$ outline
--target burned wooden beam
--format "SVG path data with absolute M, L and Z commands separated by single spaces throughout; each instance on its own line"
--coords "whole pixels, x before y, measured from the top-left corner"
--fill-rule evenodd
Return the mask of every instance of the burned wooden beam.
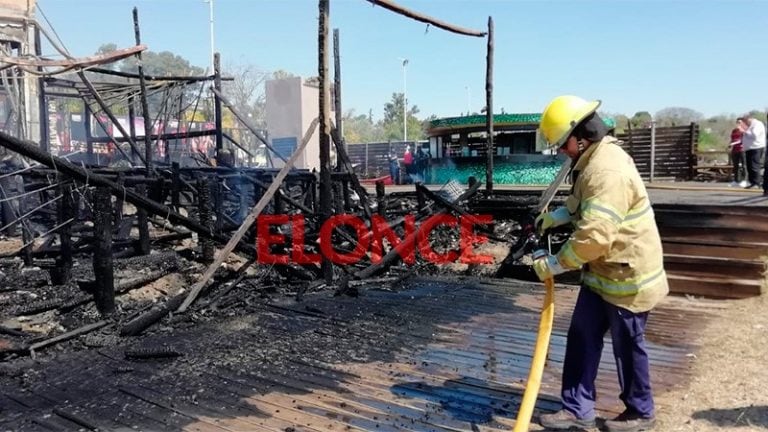
M 120 49 L 107 53 L 76 59 L 71 58 L 59 60 L 52 60 L 13 56 L 0 56 L 0 64 L 3 64 L 0 70 L 15 66 L 31 68 L 60 67 L 62 68 L 54 73 L 60 73 L 77 68 L 83 68 L 94 65 L 111 63 L 141 52 L 147 49 L 147 46 L 138 44 L 136 46 L 124 49 Z
M 211 210 L 210 181 L 206 178 L 200 178 L 197 183 L 198 191 L 198 216 L 201 224 L 205 226 L 212 226 L 213 218 Z M 203 237 L 200 241 L 201 251 L 202 258 L 204 262 L 212 262 L 214 258 L 214 254 L 215 250 L 213 242 Z
M 104 320 L 89 324 L 59 335 L 33 344 L 29 346 L 29 352 L 33 357 L 35 352 L 45 347 L 56 344 L 93 331 L 101 328 L 109 324 L 109 320 Z
M 366 0 L 375 5 L 381 6 L 389 10 L 417 21 L 423 22 L 454 33 L 470 36 L 478 37 L 482 37 L 486 36 L 486 33 L 456 26 L 438 20 L 423 14 L 404 8 L 389 0 Z
M 138 255 L 149 255 L 151 251 L 148 219 L 147 210 L 137 206 L 137 222 L 139 234 L 139 239 L 137 251 Z M 146 194 L 147 189 L 145 184 L 136 185 L 136 193 L 142 196 Z

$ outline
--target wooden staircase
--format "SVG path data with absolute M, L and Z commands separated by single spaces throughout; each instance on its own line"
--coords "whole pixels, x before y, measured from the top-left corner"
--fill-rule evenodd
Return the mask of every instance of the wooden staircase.
M 768 207 L 701 205 L 657 204 L 654 209 L 664 248 L 664 258 L 671 291 L 675 293 L 696 295 L 717 298 L 744 298 L 763 294 L 768 284 L 766 269 L 768 257 Z

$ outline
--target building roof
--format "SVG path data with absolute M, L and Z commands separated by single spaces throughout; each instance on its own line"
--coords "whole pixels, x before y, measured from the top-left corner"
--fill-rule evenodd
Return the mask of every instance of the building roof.
M 486 115 L 470 115 L 472 116 L 450 117 L 436 119 L 430 122 L 428 130 L 428 135 L 433 136 L 440 135 L 450 131 L 474 130 L 485 129 L 486 125 Z M 509 114 L 494 114 L 493 118 L 494 128 L 536 126 L 540 123 L 541 117 L 541 113 L 513 113 Z M 603 118 L 605 124 L 610 128 L 615 127 L 615 121 L 610 118 Z

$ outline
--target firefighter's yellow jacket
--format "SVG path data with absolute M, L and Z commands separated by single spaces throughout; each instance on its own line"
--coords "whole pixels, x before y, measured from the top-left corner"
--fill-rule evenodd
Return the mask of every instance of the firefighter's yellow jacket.
M 650 311 L 668 292 L 668 284 L 664 268 L 661 242 L 650 201 L 643 182 L 630 156 L 619 145 L 614 137 L 608 137 L 589 146 L 580 157 L 573 170 L 573 187 L 566 204 L 576 230 L 556 255 L 560 265 L 567 269 L 583 268 L 582 283 L 599 294 L 608 302 L 636 313 Z

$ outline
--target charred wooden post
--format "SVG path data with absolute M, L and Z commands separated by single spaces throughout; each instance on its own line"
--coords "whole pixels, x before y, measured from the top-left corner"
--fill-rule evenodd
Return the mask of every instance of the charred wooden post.
M 148 215 L 146 210 L 140 207 L 137 207 L 137 220 L 139 235 L 139 240 L 137 253 L 140 255 L 149 255 L 151 251 L 150 243 Z M 136 186 L 136 193 L 145 197 L 147 188 L 143 183 Z
M 92 117 L 92 112 L 90 108 L 89 104 L 84 101 L 84 127 L 85 131 L 86 145 L 87 162 L 90 166 L 94 164 L 94 154 L 93 144 L 92 123 L 91 121 Z
M 334 98 L 336 142 L 337 147 L 344 147 L 346 151 L 346 144 L 344 141 L 343 128 L 342 121 L 343 117 L 341 95 L 341 70 L 340 57 L 339 34 L 339 29 L 337 28 L 333 30 L 333 45 L 334 67 Z M 341 170 L 343 163 L 341 152 L 337 152 L 336 170 Z
M 115 309 L 115 299 L 112 252 L 112 213 L 113 207 L 109 190 L 103 187 L 97 187 L 93 195 L 94 229 L 95 246 L 93 260 L 93 266 L 95 278 L 94 294 L 94 300 L 98 310 L 104 316 L 111 314 Z
M 419 211 L 425 208 L 426 206 L 426 198 L 421 188 L 416 188 L 417 206 Z
M 216 137 L 216 154 L 217 158 L 220 157 L 223 149 L 223 139 L 222 116 L 222 103 L 218 95 L 214 94 L 214 109 Z M 222 92 L 221 79 L 220 53 L 216 52 L 214 55 L 214 88 L 220 93 Z
M 320 90 L 319 95 L 319 148 L 320 170 L 320 212 L 319 225 L 323 225 L 331 215 L 331 206 L 333 202 L 330 166 L 330 137 L 331 131 L 330 116 L 328 69 L 328 39 L 329 17 L 329 0 L 319 0 L 318 58 L 318 73 Z M 325 256 L 321 265 L 323 275 L 327 283 L 331 283 L 333 279 L 333 265 Z
M 28 197 L 24 196 L 25 192 L 24 180 L 22 176 L 18 176 L 17 185 L 18 195 L 22 195 L 18 198 L 17 213 L 22 231 L 22 239 L 24 247 L 22 248 L 21 255 L 25 265 L 30 266 L 33 264 L 33 259 L 32 252 L 34 244 L 34 237 L 32 232 L 29 227 L 29 222 L 21 218 L 21 215 L 23 215 L 28 211 L 26 202 Z
M 251 204 L 249 191 L 251 184 L 248 180 L 246 175 L 241 173 L 239 180 L 239 203 L 238 220 L 241 221 L 246 217 Z
M 342 180 L 341 183 L 342 193 L 344 204 L 344 208 L 347 209 L 351 210 L 352 208 L 351 194 L 350 193 L 349 182 L 346 180 Z M 350 174 L 353 175 L 355 174 Z
M 136 116 L 135 109 L 135 99 L 133 96 L 129 96 L 127 101 L 128 107 L 129 128 L 129 132 L 132 140 L 136 141 L 136 133 L 135 120 Z M 134 162 L 138 159 L 139 155 L 137 152 L 137 149 L 131 148 L 131 161 Z
M 116 196 L 116 200 L 114 208 L 114 218 L 113 220 L 114 226 L 119 226 L 119 225 L 123 218 L 124 198 L 120 196 Z M 125 180 L 125 172 L 118 172 L 116 182 L 120 188 L 124 188 Z
M 487 156 L 486 179 L 486 192 L 490 195 L 493 191 L 493 175 L 494 139 L 493 134 L 494 130 L 493 113 L 493 59 L 494 51 L 493 28 L 494 28 L 492 17 L 488 17 L 488 23 L 487 46 L 486 83 L 486 102 L 487 134 Z
M 474 176 L 470 176 L 468 179 L 468 186 L 469 188 L 473 188 L 477 182 L 477 178 Z
M 60 251 L 56 261 L 55 271 L 51 273 L 53 285 L 62 285 L 68 283 L 71 278 L 73 263 L 73 245 L 71 236 L 72 230 L 72 224 L 66 222 L 75 218 L 75 208 L 72 196 L 72 189 L 70 184 L 61 184 L 58 188 L 58 192 L 61 196 L 57 208 L 57 215 L 58 223 L 61 227 L 58 232 L 60 243 Z
M 345 212 L 345 207 L 344 202 L 342 196 L 342 181 L 335 181 L 332 186 L 333 190 L 334 206 L 334 210 L 336 214 L 341 214 Z
M 385 189 L 385 185 L 383 181 L 379 180 L 380 181 L 376 181 L 375 186 L 377 198 L 377 213 L 381 216 L 385 216 L 387 204 L 386 197 Z
M 172 173 L 172 187 L 171 196 L 172 208 L 178 212 L 180 207 L 180 195 L 181 187 L 180 170 L 180 166 L 178 162 L 173 162 L 171 171 Z
M 50 151 L 49 128 L 49 122 L 46 120 L 49 118 L 48 109 L 48 104 L 45 86 L 45 78 L 41 75 L 37 80 L 39 95 L 38 95 L 40 127 L 40 142 L 41 148 L 45 151 Z M 34 28 L 34 45 L 35 53 L 38 58 L 42 57 L 41 35 L 40 28 L 36 25 Z M 45 69 L 39 66 L 37 71 L 41 72 Z
M 284 214 L 285 211 L 284 206 L 284 200 L 279 191 L 274 194 L 273 201 L 273 214 Z M 275 181 L 274 177 L 273 179 L 273 183 Z
M 216 179 L 214 188 L 214 197 L 213 197 L 215 213 L 216 215 L 215 226 L 217 231 L 221 231 L 224 226 L 224 211 L 223 207 L 224 199 L 224 189 L 223 182 L 226 180 L 220 179 Z
M 211 210 L 210 183 L 207 178 L 200 178 L 197 180 L 198 198 L 198 209 L 199 221 L 202 226 L 212 226 L 213 219 Z M 206 262 L 212 262 L 214 258 L 214 243 L 210 240 L 204 237 L 200 239 L 201 252 L 202 260 Z
M 137 64 L 137 71 L 139 76 L 140 88 L 140 99 L 142 108 L 142 112 L 144 120 L 145 144 L 145 152 L 144 161 L 146 168 L 146 173 L 147 177 L 151 177 L 153 173 L 152 160 L 152 131 L 151 124 L 152 126 L 147 98 L 146 78 L 144 74 L 141 51 L 136 54 Z M 138 13 L 138 9 L 134 6 L 133 13 L 133 18 L 136 45 L 141 45 L 141 40 Z
M 6 227 L 4 233 L 9 236 L 15 236 L 17 233 L 16 225 L 17 220 L 12 201 L 8 200 L 9 192 L 12 188 L 13 182 L 14 182 L 13 177 L 6 177 L 0 180 L 0 197 L 2 200 L 1 206 L 2 216 L 2 226 Z

